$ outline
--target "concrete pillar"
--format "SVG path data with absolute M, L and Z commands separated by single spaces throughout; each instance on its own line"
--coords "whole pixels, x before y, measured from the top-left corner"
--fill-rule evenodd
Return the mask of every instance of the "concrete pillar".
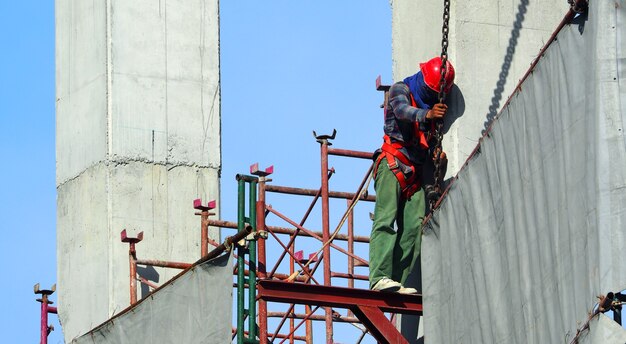
M 450 93 L 451 117 L 461 116 L 452 124 L 444 137 L 443 146 L 449 157 L 448 177 L 456 173 L 476 146 L 484 128 L 487 117 L 492 118 L 506 101 L 513 90 L 569 8 L 567 1 L 537 0 L 488 0 L 462 1 L 450 0 L 449 44 L 448 55 L 456 70 L 456 88 Z M 441 54 L 443 12 L 443 0 L 390 0 L 392 8 L 392 60 L 394 81 L 399 81 L 419 71 L 419 63 Z
M 128 245 L 120 242 L 120 230 L 127 229 L 132 236 L 144 231 L 144 240 L 137 245 L 138 258 L 194 262 L 200 255 L 200 221 L 191 205 L 194 198 L 219 199 L 220 147 L 220 97 L 218 0 L 95 0 L 56 0 L 57 188 L 57 242 L 59 313 L 66 341 L 86 332 L 129 306 Z M 139 273 L 157 283 L 165 282 L 179 271 L 140 268 Z M 212 230 L 211 236 L 217 240 L 218 230 Z

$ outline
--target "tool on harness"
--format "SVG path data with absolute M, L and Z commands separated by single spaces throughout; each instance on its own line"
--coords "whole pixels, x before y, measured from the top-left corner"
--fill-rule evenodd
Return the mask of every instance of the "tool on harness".
M 385 135 L 384 138 L 384 142 L 381 148 L 377 153 L 375 160 L 374 176 L 377 174 L 379 165 L 383 159 L 385 159 L 391 171 L 395 176 L 401 188 L 402 197 L 406 199 L 410 199 L 412 195 L 420 189 L 419 172 L 416 168 L 416 166 L 399 150 L 405 146 L 399 142 L 392 142 L 389 136 Z

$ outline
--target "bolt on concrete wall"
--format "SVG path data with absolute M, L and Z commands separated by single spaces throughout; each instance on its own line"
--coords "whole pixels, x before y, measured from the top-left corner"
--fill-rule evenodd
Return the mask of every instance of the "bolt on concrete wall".
M 219 174 L 221 166 L 220 129 L 219 18 L 217 0 L 122 1 L 112 0 L 89 2 L 73 0 L 56 0 L 57 120 L 57 247 L 59 298 L 59 311 L 66 341 L 86 332 L 129 305 L 128 245 L 120 242 L 120 231 L 126 228 L 132 236 L 143 230 L 145 239 L 137 245 L 138 258 L 193 262 L 200 256 L 200 222 L 192 207 L 193 198 L 219 199 Z M 139 273 L 156 283 L 163 283 L 178 271 L 140 267 Z M 219 232 L 215 229 L 209 234 L 217 239 Z M 148 290 L 140 288 L 139 296 Z
M 487 123 L 500 109 L 569 8 L 567 1 L 491 0 L 465 1 L 450 0 L 449 42 L 448 55 L 456 70 L 456 83 L 458 87 L 453 89 L 448 97 L 451 107 L 449 115 L 457 120 L 448 125 L 449 129 L 444 137 L 443 147 L 450 158 L 447 178 L 455 174 L 475 147 Z M 399 81 L 419 71 L 419 63 L 441 54 L 443 14 L 443 0 L 390 0 L 392 8 L 392 51 L 394 81 Z

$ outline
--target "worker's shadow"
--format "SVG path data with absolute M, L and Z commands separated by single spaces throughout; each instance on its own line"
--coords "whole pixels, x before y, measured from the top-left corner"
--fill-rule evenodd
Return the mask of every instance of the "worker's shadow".
M 137 273 L 138 277 L 143 278 L 148 281 L 157 284 L 160 278 L 159 274 L 154 267 L 150 266 L 137 266 Z M 141 292 L 140 295 L 140 299 L 142 299 L 150 294 L 150 287 L 144 283 L 139 282 Z

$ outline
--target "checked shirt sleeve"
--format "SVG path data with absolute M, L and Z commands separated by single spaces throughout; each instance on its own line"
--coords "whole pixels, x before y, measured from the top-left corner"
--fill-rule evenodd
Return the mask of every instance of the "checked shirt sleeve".
M 390 104 L 397 120 L 403 122 L 417 122 L 421 124 L 426 123 L 426 115 L 429 109 L 424 109 L 411 106 L 410 95 L 410 91 L 404 82 L 396 82 L 390 89 Z

